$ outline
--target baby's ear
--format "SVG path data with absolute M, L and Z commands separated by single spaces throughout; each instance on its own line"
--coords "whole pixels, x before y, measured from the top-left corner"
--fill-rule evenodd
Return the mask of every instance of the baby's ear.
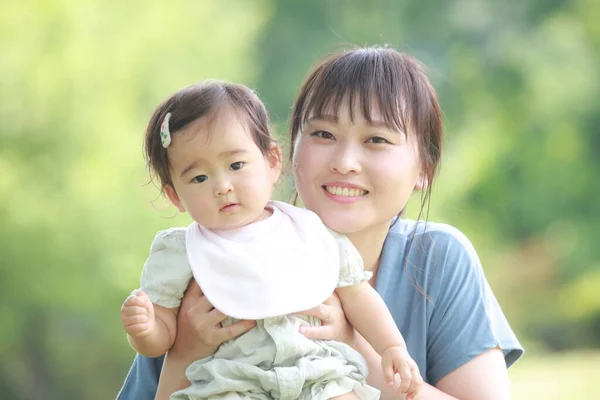
M 164 190 L 164 191 L 171 202 L 180 212 L 186 212 L 186 211 L 179 197 L 174 188 L 170 185 L 165 185 Z
M 271 168 L 277 168 L 281 169 L 282 161 L 282 154 L 281 149 L 276 143 L 272 142 L 269 147 L 269 151 L 268 158 Z
M 268 161 L 272 171 L 273 177 L 273 181 L 276 182 L 279 178 L 282 168 L 282 153 L 280 147 L 276 143 L 272 142 L 269 147 L 269 152 L 267 156 Z

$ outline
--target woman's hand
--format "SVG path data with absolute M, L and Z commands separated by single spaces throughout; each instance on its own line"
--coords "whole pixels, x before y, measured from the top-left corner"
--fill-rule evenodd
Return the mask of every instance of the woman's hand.
M 215 353 L 219 345 L 248 331 L 256 325 L 255 321 L 241 321 L 226 327 L 221 327 L 221 323 L 228 317 L 214 308 L 202 292 L 196 281 L 192 279 L 187 288 L 179 310 L 177 321 L 177 332 L 175 341 L 169 352 L 169 357 L 175 357 L 192 362 L 209 356 Z
M 321 320 L 322 325 L 318 327 L 306 326 L 300 327 L 300 332 L 310 339 L 333 340 L 343 342 L 355 348 L 357 333 L 346 318 L 339 297 L 334 292 L 325 302 L 311 309 L 296 314 L 311 315 Z

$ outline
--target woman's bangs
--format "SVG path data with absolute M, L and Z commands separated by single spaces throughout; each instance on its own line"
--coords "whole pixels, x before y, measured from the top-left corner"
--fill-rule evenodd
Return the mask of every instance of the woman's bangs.
M 390 75 L 391 65 L 389 60 L 379 55 L 363 55 L 354 53 L 348 56 L 340 58 L 328 64 L 314 75 L 314 79 L 307 88 L 306 99 L 301 116 L 301 124 L 305 125 L 310 119 L 325 115 L 334 117 L 337 121 L 342 105 L 348 108 L 350 120 L 354 123 L 355 113 L 358 109 L 366 121 L 373 122 L 373 112 L 378 110 L 383 121 L 390 129 L 406 133 L 406 108 L 402 103 L 404 91 L 393 70 Z

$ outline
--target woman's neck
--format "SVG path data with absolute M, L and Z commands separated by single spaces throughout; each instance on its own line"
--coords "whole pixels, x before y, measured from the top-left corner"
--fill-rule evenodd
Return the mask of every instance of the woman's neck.
M 363 259 L 365 271 L 372 271 L 374 276 L 376 275 L 383 246 L 386 237 L 389 229 L 388 224 L 378 227 L 374 227 L 370 229 L 354 233 L 345 234 L 357 249 Z

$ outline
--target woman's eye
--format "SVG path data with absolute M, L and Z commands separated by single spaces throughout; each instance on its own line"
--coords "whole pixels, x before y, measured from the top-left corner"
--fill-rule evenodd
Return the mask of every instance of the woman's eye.
M 244 166 L 245 162 L 241 162 L 235 162 L 230 165 L 230 170 L 235 171 L 239 170 L 240 169 Z
M 199 183 L 201 183 L 207 180 L 209 178 L 205 175 L 197 175 L 199 176 L 195 176 L 192 180 L 192 182 Z
M 316 131 L 312 133 L 311 136 L 320 138 L 325 139 L 334 139 L 334 137 L 330 132 L 324 131 Z
M 391 144 L 391 142 L 384 138 L 379 136 L 375 136 L 370 138 L 366 141 L 369 143 L 382 144 Z

